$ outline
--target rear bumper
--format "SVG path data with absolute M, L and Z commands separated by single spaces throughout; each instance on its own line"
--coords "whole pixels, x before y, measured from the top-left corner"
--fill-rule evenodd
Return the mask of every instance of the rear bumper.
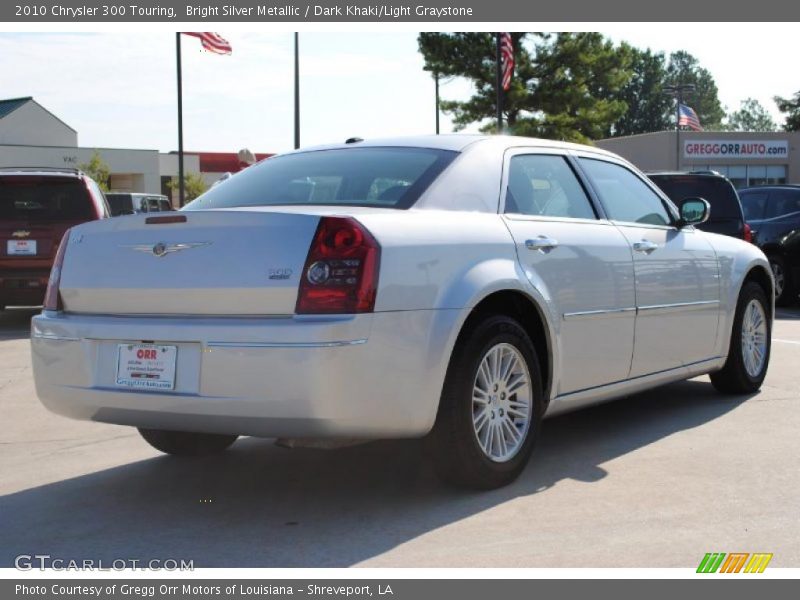
M 276 437 L 348 437 L 371 438 L 423 436 L 433 425 L 448 358 L 461 310 L 393 312 L 340 317 L 246 318 L 183 318 L 115 317 L 43 314 L 32 320 L 33 369 L 37 393 L 44 405 L 52 411 L 72 418 L 152 428 Z M 169 391 L 133 391 L 115 386 L 117 344 L 147 340 L 178 346 L 175 390 Z
M 37 306 L 43 303 L 49 275 L 49 270 L 0 270 L 0 306 L 10 306 L 14 305 L 27 306 Z

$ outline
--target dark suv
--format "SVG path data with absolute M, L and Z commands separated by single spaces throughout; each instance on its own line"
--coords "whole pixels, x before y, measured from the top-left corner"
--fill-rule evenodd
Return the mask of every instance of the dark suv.
M 700 197 L 709 202 L 711 208 L 708 221 L 696 227 L 705 231 L 731 236 L 748 241 L 752 241 L 751 231 L 744 217 L 742 206 L 736 190 L 730 181 L 721 174 L 711 171 L 701 172 L 670 172 L 648 173 L 649 178 L 677 205 L 683 200 L 690 197 Z
M 77 170 L 40 168 L 2 168 L 0 172 L 0 310 L 10 305 L 39 305 L 43 302 L 50 271 L 59 244 L 66 230 L 73 226 L 84 222 L 109 217 L 109 209 L 100 188 L 90 177 Z
M 796 303 L 798 299 L 800 276 L 800 186 L 786 185 L 777 185 L 748 188 L 739 191 L 746 219 L 752 228 L 755 242 L 769 258 L 775 281 L 776 304 L 784 306 Z

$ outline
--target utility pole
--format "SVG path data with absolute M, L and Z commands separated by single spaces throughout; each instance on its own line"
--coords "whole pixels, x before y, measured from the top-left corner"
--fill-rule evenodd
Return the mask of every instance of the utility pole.
M 680 170 L 681 147 L 680 146 L 680 107 L 684 102 L 685 94 L 694 92 L 696 88 L 695 84 L 686 84 L 680 83 L 677 85 L 664 86 L 663 93 L 676 99 L 676 108 L 675 112 L 676 120 L 675 126 L 676 134 L 676 170 Z
M 181 48 L 181 33 L 177 31 L 176 36 L 177 83 L 178 134 L 178 170 L 179 192 L 179 207 L 183 207 L 185 200 L 184 161 L 183 138 L 182 107 L 182 81 Z

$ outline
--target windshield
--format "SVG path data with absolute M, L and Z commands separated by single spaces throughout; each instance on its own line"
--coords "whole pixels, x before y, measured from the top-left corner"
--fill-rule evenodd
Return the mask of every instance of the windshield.
M 87 189 L 83 182 L 76 178 L 69 178 L 30 176 L 9 176 L 0 178 L 0 219 L 25 222 L 73 220 L 89 220 L 93 218 L 93 205 Z
M 217 185 L 186 206 L 184 210 L 257 206 L 290 205 L 346 205 L 400 208 L 409 208 L 430 184 L 455 157 L 458 153 L 435 149 L 411 148 L 367 147 L 304 152 L 274 157 L 250 167 Z

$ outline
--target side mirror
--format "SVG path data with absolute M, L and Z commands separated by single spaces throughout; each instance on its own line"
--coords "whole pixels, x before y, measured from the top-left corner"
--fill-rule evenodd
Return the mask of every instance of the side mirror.
M 694 225 L 701 224 L 707 221 L 709 217 L 711 208 L 709 203 L 705 199 L 696 197 L 685 199 L 679 203 L 679 208 L 680 216 L 679 227 L 683 227 L 687 225 Z

